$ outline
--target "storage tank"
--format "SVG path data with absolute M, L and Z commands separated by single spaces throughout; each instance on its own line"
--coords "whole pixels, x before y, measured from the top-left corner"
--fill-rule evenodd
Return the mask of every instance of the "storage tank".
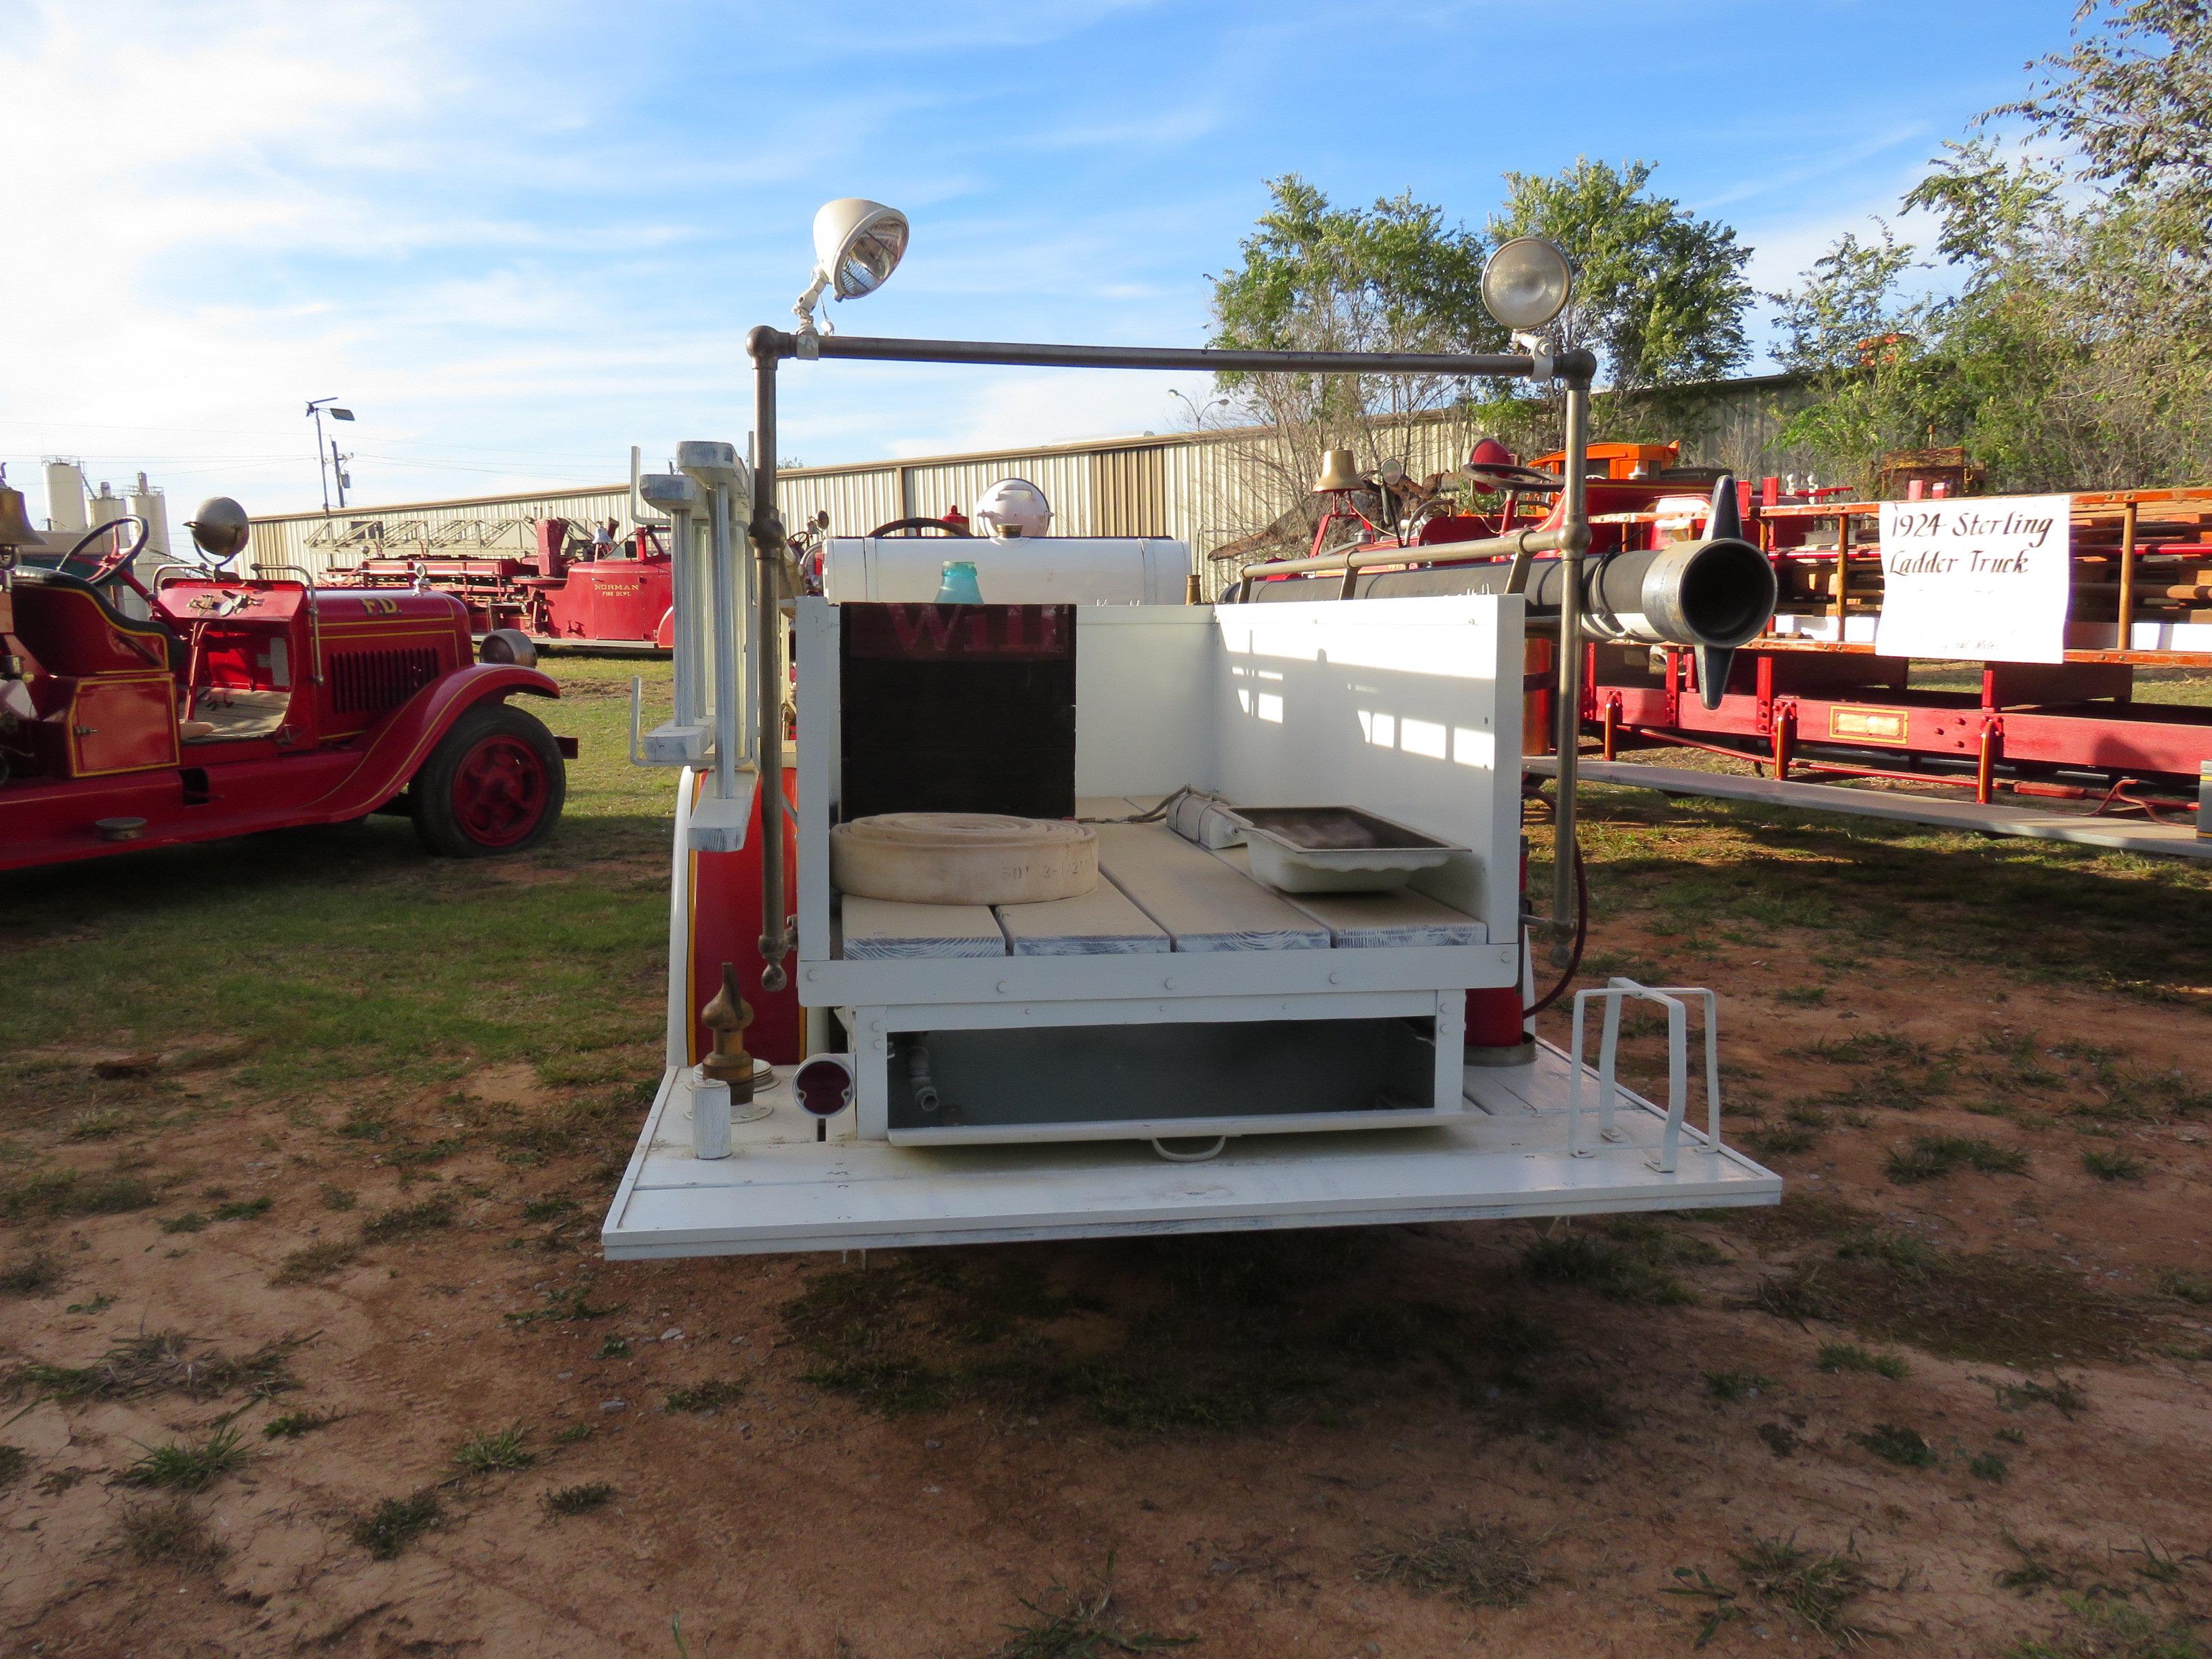
M 48 530 L 55 533 L 80 534 L 90 527 L 86 513 L 86 483 L 81 463 L 59 458 L 48 458 L 43 465 L 47 505 Z
M 112 522 L 126 515 L 129 510 L 125 499 L 114 494 L 108 482 L 102 481 L 95 495 L 92 497 L 89 505 L 89 523 L 87 528 L 96 528 Z
M 148 526 L 146 554 L 155 560 L 155 565 L 168 557 L 171 550 L 165 494 L 161 489 L 149 486 L 146 472 L 138 472 L 136 487 L 128 496 L 128 512 Z

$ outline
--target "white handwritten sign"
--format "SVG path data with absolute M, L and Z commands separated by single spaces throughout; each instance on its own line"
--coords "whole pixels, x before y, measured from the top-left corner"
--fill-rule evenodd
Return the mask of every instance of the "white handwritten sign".
M 2051 663 L 2063 662 L 2070 576 L 2069 498 L 2063 495 L 1884 503 L 1880 517 L 1885 594 L 1875 642 L 1880 655 L 1915 658 Z

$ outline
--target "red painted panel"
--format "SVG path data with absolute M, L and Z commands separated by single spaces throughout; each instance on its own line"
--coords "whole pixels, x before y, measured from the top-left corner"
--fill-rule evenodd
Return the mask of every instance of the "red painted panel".
M 691 976 L 688 996 L 692 1018 L 690 1059 L 696 1062 L 711 1042 L 697 1016 L 719 986 L 722 962 L 735 964 L 742 994 L 755 1012 L 754 1023 L 746 1033 L 747 1050 L 775 1065 L 793 1065 L 805 1057 L 802 1014 L 794 985 L 772 994 L 761 989 L 763 964 L 757 945 L 761 934 L 761 799 L 757 793 L 744 849 L 733 854 L 692 854 L 692 912 Z M 781 774 L 785 794 L 792 810 L 782 817 L 787 908 L 796 908 L 797 864 L 795 769 L 787 766 Z M 787 972 L 796 976 L 794 959 L 786 961 Z

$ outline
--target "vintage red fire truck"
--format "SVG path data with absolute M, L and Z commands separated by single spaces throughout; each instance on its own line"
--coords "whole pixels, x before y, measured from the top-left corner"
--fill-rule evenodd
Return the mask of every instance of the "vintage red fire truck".
M 520 635 L 495 632 L 475 661 L 465 608 L 443 592 L 337 591 L 276 574 L 246 580 L 221 570 L 245 546 L 248 520 L 236 503 L 220 497 L 202 507 L 192 532 L 213 562 L 198 574 L 170 570 L 149 591 L 131 571 L 145 538 L 130 538 L 131 520 L 103 528 L 112 544 L 82 547 L 52 569 L 17 562 L 29 536 L 17 492 L 0 489 L 0 871 L 279 828 L 349 821 L 381 810 L 404 809 L 430 849 L 458 857 L 515 852 L 542 842 L 560 817 L 573 744 L 507 699 L 559 695 Z M 128 616 L 112 598 L 118 582 L 141 596 L 151 616 Z
M 333 574 L 333 581 L 344 587 L 442 592 L 455 598 L 466 610 L 471 631 L 480 637 L 501 629 L 514 629 L 540 645 L 666 652 L 672 645 L 672 562 L 654 529 L 641 526 L 626 538 L 623 557 L 585 541 L 580 557 L 574 529 L 567 519 L 553 517 L 532 520 L 532 548 L 527 555 L 489 550 L 465 553 L 443 551 L 426 544 L 416 551 L 387 539 L 376 554 Z

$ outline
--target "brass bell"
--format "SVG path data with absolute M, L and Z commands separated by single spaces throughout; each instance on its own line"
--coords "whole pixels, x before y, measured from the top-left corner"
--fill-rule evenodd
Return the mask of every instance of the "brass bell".
M 5 484 L 4 467 L 0 467 L 0 548 L 44 547 L 44 538 L 31 525 L 27 517 L 25 498 L 21 492 Z
M 1311 493 L 1319 494 L 1357 490 L 1365 486 L 1351 451 L 1338 449 L 1325 450 L 1322 473 L 1313 486 Z
M 744 1049 L 743 1032 L 754 1020 L 754 1012 L 739 993 L 733 963 L 722 963 L 722 983 L 718 994 L 702 1009 L 701 1020 L 713 1034 L 712 1052 L 700 1063 L 699 1073 L 706 1079 L 727 1084 L 732 1105 L 750 1103 L 753 1098 L 754 1058 Z

